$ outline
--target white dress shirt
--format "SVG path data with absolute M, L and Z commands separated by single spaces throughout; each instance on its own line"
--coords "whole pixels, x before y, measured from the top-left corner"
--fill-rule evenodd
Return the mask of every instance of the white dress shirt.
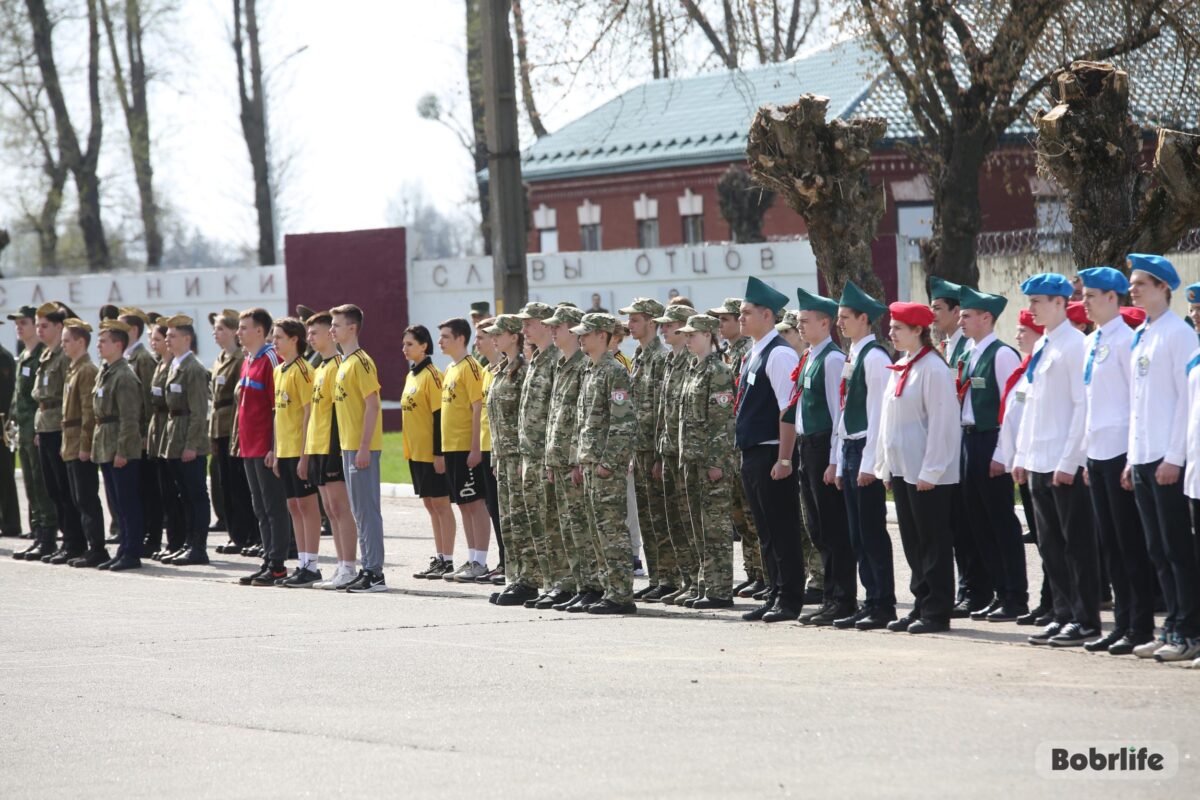
M 840 441 L 838 431 L 840 420 L 840 405 L 839 390 L 843 367 L 846 361 L 846 356 L 840 349 L 834 348 L 827 353 L 824 360 L 824 387 L 825 397 L 833 426 L 831 439 L 830 464 L 834 466 L 837 462 L 837 453 L 840 449 Z M 822 342 L 809 348 L 810 358 L 823 351 L 832 341 L 831 337 L 827 337 Z M 796 411 L 796 426 L 798 434 L 804 435 L 802 415 L 799 406 Z M 820 387 L 802 386 L 803 391 L 820 390 Z M 806 362 L 804 371 L 808 371 L 810 364 Z
M 1086 454 L 1089 459 L 1108 460 L 1124 454 L 1128 450 L 1129 433 L 1131 360 L 1128 356 L 1132 345 L 1133 333 L 1119 314 L 1085 338 L 1085 376 L 1088 358 L 1092 359 L 1091 381 L 1085 387 L 1087 403 Z
M 1022 375 L 1004 400 L 1004 414 L 996 447 L 992 460 L 1003 464 L 1006 472 L 1011 472 L 1014 466 L 1018 436 L 1027 405 L 1029 386 L 1026 376 Z
M 1003 389 L 1012 373 L 1019 366 L 1021 358 L 1012 347 L 1002 346 L 997 351 L 993 360 L 993 368 L 998 391 L 1002 393 Z M 964 381 L 968 377 L 976 365 L 980 356 L 997 338 L 994 333 L 990 333 L 978 342 L 969 343 L 970 359 L 964 373 Z M 964 396 L 961 414 L 961 425 L 975 425 L 975 419 L 971 392 L 967 391 Z M 955 365 L 951 365 L 952 371 Z
M 770 381 L 772 390 L 776 397 L 780 413 L 788 408 L 794 384 L 792 374 L 799 361 L 799 355 L 786 341 L 783 345 L 773 348 L 767 358 L 766 375 Z M 779 337 L 778 331 L 771 330 L 763 339 L 755 342 L 745 358 L 747 371 L 747 380 L 752 385 L 762 351 L 773 339 Z M 759 444 L 767 445 L 780 443 L 777 438 Z
M 875 475 L 884 480 L 896 476 L 915 486 L 919 480 L 940 485 L 959 483 L 959 472 L 961 432 L 953 371 L 934 350 L 915 362 L 909 370 L 902 395 L 896 397 L 896 387 L 902 373 L 889 369 L 890 377 L 884 393 L 879 429 L 880 446 L 875 465 Z M 909 361 L 907 357 L 896 363 L 901 366 Z
M 1036 473 L 1051 473 L 1057 471 L 1073 474 L 1085 464 L 1084 441 L 1086 414 L 1086 400 L 1083 381 L 1083 369 L 1085 357 L 1084 334 L 1073 327 L 1066 319 L 1054 329 L 1044 334 L 1035 346 L 1033 357 L 1042 353 L 1030 379 L 1027 406 L 1018 437 L 1015 465 Z
M 1200 366 L 1189 369 L 1187 376 L 1188 400 L 1188 412 L 1186 462 L 1184 476 L 1184 493 L 1189 498 L 1200 499 Z
M 879 424 L 883 398 L 891 373 L 887 367 L 891 365 L 890 359 L 882 349 L 874 348 L 868 352 L 864 366 L 864 375 L 867 392 L 866 405 L 867 429 L 850 436 L 846 431 L 844 414 L 839 416 L 837 427 L 839 439 L 866 440 L 861 461 L 860 473 L 873 468 L 877 460 L 877 447 Z M 863 348 L 876 339 L 872 333 L 850 346 L 849 358 L 843 368 L 843 377 L 848 381 Z M 839 446 L 837 454 L 837 474 L 841 475 L 842 469 L 841 450 Z
M 1141 335 L 1131 354 L 1131 417 L 1129 433 L 1128 463 L 1132 465 L 1148 464 L 1161 459 L 1170 464 L 1183 467 L 1186 457 L 1188 406 L 1186 366 L 1197 349 L 1197 335 L 1190 326 L 1168 309 L 1155 320 L 1149 320 L 1140 327 Z

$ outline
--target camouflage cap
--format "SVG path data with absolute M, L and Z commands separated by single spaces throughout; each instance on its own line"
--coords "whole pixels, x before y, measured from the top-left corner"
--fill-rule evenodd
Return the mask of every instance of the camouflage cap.
M 25 305 L 18 308 L 16 312 L 7 315 L 7 319 L 11 320 L 26 319 L 35 319 L 37 315 L 37 308 L 30 305 Z
M 583 318 L 584 312 L 576 306 L 560 305 L 555 311 L 553 316 L 545 320 L 544 323 L 551 326 L 560 325 L 566 323 L 573 325 L 578 325 Z
M 522 331 L 522 322 L 518 315 L 510 314 L 502 314 L 496 317 L 492 325 L 483 329 L 483 333 L 492 334 L 503 333 L 518 334 Z
M 726 298 L 723 302 L 721 306 L 707 310 L 706 314 L 709 316 L 718 317 L 723 314 L 736 315 L 740 314 L 742 302 L 742 298 Z
M 680 333 L 716 333 L 719 329 L 720 321 L 716 317 L 704 314 L 689 316 L 686 325 L 677 330 Z
M 587 313 L 582 318 L 580 324 L 575 327 L 571 328 L 571 332 L 578 335 L 582 335 L 591 332 L 614 332 L 616 328 L 617 322 L 616 318 L 609 314 L 603 313 Z
M 664 312 L 665 308 L 662 304 L 651 298 L 635 298 L 628 307 L 619 309 L 619 313 L 626 315 L 634 313 L 638 313 L 645 314 L 652 318 L 660 317 Z
M 123 331 L 127 334 L 132 331 L 132 326 L 125 322 L 119 319 L 110 319 L 100 322 L 99 327 L 100 331 L 113 330 Z
M 670 305 L 664 311 L 663 315 L 653 320 L 657 323 L 686 322 L 691 317 L 697 315 L 697 311 L 692 307 L 684 305 Z
M 514 316 L 520 320 L 533 319 L 543 321 L 554 315 L 554 308 L 547 304 L 539 302 L 529 302 Z
M 798 329 L 799 320 L 798 311 L 788 310 L 784 312 L 782 321 L 775 325 L 775 330 L 781 333 L 791 329 Z
M 471 303 L 469 307 L 471 315 L 477 315 L 486 316 L 490 315 L 490 303 L 487 301 L 477 301 Z

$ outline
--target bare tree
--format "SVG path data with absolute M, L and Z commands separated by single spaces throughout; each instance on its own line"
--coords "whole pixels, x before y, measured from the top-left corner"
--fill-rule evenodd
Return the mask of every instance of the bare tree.
M 32 29 L 32 43 L 42 78 L 43 87 L 53 115 L 59 159 L 74 177 L 78 198 L 78 222 L 84 241 L 89 269 L 96 272 L 108 269 L 111 262 L 102 219 L 97 167 L 102 140 L 103 126 L 99 79 L 100 43 L 97 0 L 87 0 L 88 47 L 87 84 L 90 118 L 86 149 L 82 148 L 67 107 L 55 59 L 52 36 L 53 25 L 44 0 L 25 0 Z
M 512 0 L 512 12 L 518 71 L 522 100 L 531 127 L 536 137 L 541 138 L 548 133 L 541 119 L 534 94 L 531 78 L 532 67 L 529 61 L 527 43 L 523 17 L 522 6 L 520 0 Z
M 982 227 L 979 187 L 980 174 L 1002 136 L 1049 84 L 1058 68 L 1075 60 L 1104 60 L 1135 52 L 1171 29 L 1180 36 L 1176 56 L 1194 44 L 1198 10 L 1194 0 L 1003 0 L 989 4 L 942 0 L 857 0 L 849 6 L 848 24 L 867 35 L 886 63 L 886 78 L 899 87 L 920 137 L 901 146 L 928 175 L 932 186 L 934 207 L 932 236 L 923 250 L 927 273 L 973 286 L 977 285 L 976 238 Z
M 276 264 L 276 238 L 273 187 L 270 168 L 269 145 L 263 66 L 260 48 L 260 34 L 257 0 L 233 0 L 233 47 L 236 59 L 241 125 L 251 164 L 255 190 L 255 204 L 259 232 L 257 253 L 260 266 Z
M 745 168 L 737 165 L 731 165 L 718 181 L 717 192 L 721 214 L 730 225 L 733 241 L 740 243 L 762 242 L 766 239 L 762 230 L 765 215 L 774 202 L 776 192 L 755 184 Z
M 690 20 L 699 27 L 712 49 L 713 54 L 729 69 L 737 69 L 744 66 L 742 54 L 747 52 L 756 55 L 759 65 L 787 60 L 796 55 L 821 11 L 820 0 L 721 0 L 719 23 L 713 3 L 705 3 L 700 0 L 680 0 Z
M 124 35 L 128 75 L 123 66 L 108 0 L 99 0 L 113 67 L 113 77 L 128 131 L 130 151 L 139 198 L 148 268 L 157 269 L 162 261 L 163 239 L 159 228 L 158 209 L 154 194 L 149 111 L 147 99 L 147 86 L 150 79 L 143 51 L 144 30 L 142 4 L 141 0 L 124 0 Z

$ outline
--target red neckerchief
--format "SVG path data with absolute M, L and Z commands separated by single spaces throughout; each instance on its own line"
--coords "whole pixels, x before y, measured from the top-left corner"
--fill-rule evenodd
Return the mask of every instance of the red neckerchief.
M 888 365 L 888 369 L 901 373 L 900 374 L 896 384 L 895 395 L 897 397 L 901 396 L 907 380 L 908 374 L 912 366 L 928 354 L 934 349 L 926 345 L 917 355 L 907 362 L 903 364 Z
M 998 424 L 1003 422 L 1007 397 L 1012 389 L 1024 374 L 1030 361 L 1032 354 L 1027 354 L 1018 367 L 1010 375 L 1006 382 L 1001 398 L 998 416 Z
M 812 349 L 810 346 L 801 356 L 798 365 L 793 371 L 791 376 L 793 385 L 791 398 L 789 400 L 789 407 L 795 406 L 803 393 L 803 387 L 800 381 L 800 376 L 803 374 L 807 358 Z
M 967 364 L 967 359 L 960 359 L 957 364 L 955 383 L 957 394 L 960 406 L 963 402 L 970 384 L 970 379 L 964 380 L 964 374 Z
M 734 382 L 737 392 L 734 404 L 734 416 L 736 417 L 742 399 L 745 391 L 745 386 L 741 384 L 741 372 L 742 368 L 745 364 L 750 353 L 746 353 L 743 357 L 739 366 L 739 370 Z

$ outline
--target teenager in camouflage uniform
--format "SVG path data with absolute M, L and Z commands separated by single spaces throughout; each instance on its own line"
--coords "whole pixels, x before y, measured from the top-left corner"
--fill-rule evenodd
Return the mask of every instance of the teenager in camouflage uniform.
M 577 463 L 571 480 L 582 482 L 587 497 L 588 517 L 594 533 L 594 543 L 605 593 L 602 600 L 586 607 L 589 614 L 633 614 L 637 609 L 632 600 L 633 560 L 627 523 L 627 472 L 636 436 L 636 418 L 633 407 L 629 372 L 606 350 L 617 320 L 609 314 L 589 313 L 571 331 L 580 336 L 580 345 L 590 362 L 586 367 L 577 406 Z
M 526 365 L 522 356 L 521 321 L 514 315 L 505 314 L 496 317 L 493 325 L 483 330 L 494 337 L 500 355 L 498 364 L 488 366 L 493 378 L 486 401 L 492 440 L 492 462 L 497 480 L 502 530 L 505 541 L 507 588 L 493 597 L 497 606 L 521 605 L 540 596 L 537 588 L 542 582 L 522 491 L 521 466 L 518 432 L 521 389 L 526 373 Z
M 559 306 L 545 324 L 552 329 L 555 343 L 560 352 L 556 370 L 547 428 L 545 460 L 547 480 L 553 485 L 557 506 L 558 525 L 567 549 L 568 561 L 578 589 L 575 595 L 552 606 L 556 610 L 576 613 L 585 611 L 588 606 L 603 599 L 604 589 L 600 579 L 600 570 L 593 542 L 594 536 L 588 523 L 588 507 L 583 487 L 572 480 L 573 468 L 577 465 L 575 447 L 578 398 L 584 371 L 588 359 L 579 348 L 578 338 L 570 329 L 581 322 L 584 314 L 579 308 Z
M 656 417 L 656 433 L 658 452 L 656 467 L 656 478 L 662 481 L 666 510 L 668 533 L 676 561 L 679 579 L 679 589 L 653 599 L 653 593 L 646 600 L 657 599 L 670 605 L 695 593 L 694 577 L 699 568 L 699 553 L 691 537 L 682 472 L 679 462 L 678 441 L 678 426 L 681 390 L 694 359 L 685 346 L 685 338 L 677 332 L 696 311 L 691 306 L 673 305 L 666 308 L 663 316 L 655 320 L 661 327 L 663 338 L 672 349 L 667 359 Z
M 518 422 L 522 491 L 540 572 L 544 581 L 542 594 L 524 605 L 544 610 L 575 597 L 577 584 L 567 557 L 567 549 L 560 526 L 555 486 L 545 479 L 545 459 L 547 430 L 555 373 L 560 352 L 554 343 L 551 331 L 544 321 L 554 315 L 554 309 L 545 303 L 530 302 L 516 316 L 521 322 L 526 342 L 533 346 L 533 355 L 527 366 L 521 389 Z
M 666 517 L 666 502 L 661 481 L 653 478 L 656 450 L 657 405 L 666 369 L 668 350 L 659 338 L 656 320 L 664 311 L 662 304 L 650 298 L 638 298 L 619 312 L 629 316 L 629 330 L 639 343 L 632 364 L 632 381 L 635 413 L 637 418 L 637 435 L 632 467 L 634 479 L 636 505 L 649 581 L 647 586 L 635 594 L 634 598 L 654 600 L 676 591 L 678 569 L 669 536 Z
M 716 347 L 718 319 L 705 315 L 691 316 L 678 333 L 687 337 L 688 348 L 695 359 L 681 390 L 679 445 L 692 537 L 698 544 L 700 567 L 694 578 L 698 599 L 685 599 L 684 606 L 700 609 L 732 608 L 732 532 L 729 526 L 733 481 L 734 400 L 733 375 Z
M 734 593 L 744 597 L 750 597 L 767 589 L 759 539 L 741 480 L 733 480 L 732 515 L 733 524 L 741 537 L 743 566 L 747 579 L 734 587 Z M 724 360 L 736 378 L 740 371 L 742 361 L 753 345 L 753 338 L 741 334 L 739 318 L 742 302 L 741 298 L 726 298 L 722 305 L 707 311 L 707 315 L 719 319 L 719 334 L 726 342 Z
M 10 418 L 16 425 L 26 498 L 28 502 L 28 516 L 31 533 L 26 537 L 35 539 L 31 546 L 13 553 L 12 558 L 22 560 L 29 554 L 50 554 L 57 535 L 58 520 L 55 505 L 46 489 L 35 439 L 35 420 L 39 405 L 33 394 L 40 358 L 47 346 L 37 338 L 35 307 L 23 305 L 17 312 L 8 315 L 8 319 L 14 322 L 18 337 L 25 346 L 16 357 L 16 383 L 10 411 Z M 50 549 L 42 553 L 41 544 L 48 539 Z

